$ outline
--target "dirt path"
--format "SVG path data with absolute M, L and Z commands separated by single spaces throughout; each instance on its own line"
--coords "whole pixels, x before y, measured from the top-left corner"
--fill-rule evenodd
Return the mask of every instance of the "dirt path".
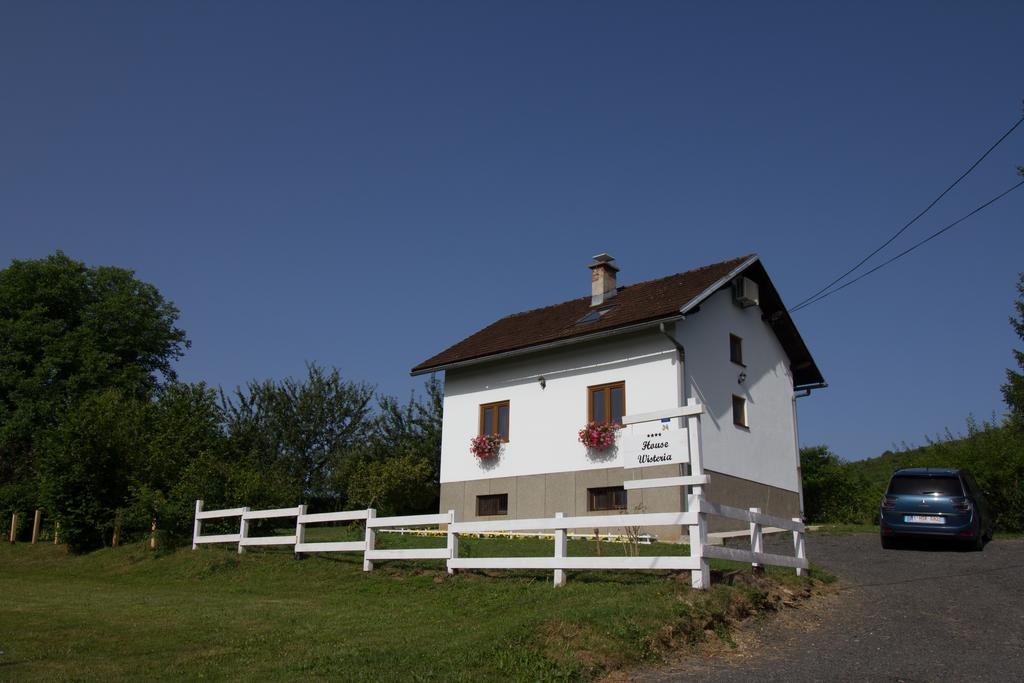
M 657 671 L 632 672 L 630 680 L 654 682 L 685 680 L 714 681 L 946 681 L 951 680 L 1024 681 L 1024 539 L 995 540 L 980 553 L 924 548 L 882 551 L 875 534 L 811 535 L 808 540 L 808 557 L 840 577 L 839 590 L 805 608 L 790 610 L 761 623 L 747 625 L 737 635 L 735 648 L 715 644 L 698 654 L 680 658 Z

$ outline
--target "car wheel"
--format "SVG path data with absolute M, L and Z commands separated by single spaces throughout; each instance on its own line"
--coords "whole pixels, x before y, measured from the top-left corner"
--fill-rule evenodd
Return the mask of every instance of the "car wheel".
M 897 547 L 897 542 L 895 538 L 884 536 L 880 536 L 881 546 L 884 549 L 893 549 Z

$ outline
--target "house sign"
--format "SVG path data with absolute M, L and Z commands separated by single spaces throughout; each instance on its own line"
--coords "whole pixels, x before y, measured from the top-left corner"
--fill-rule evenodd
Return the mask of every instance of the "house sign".
M 647 425 L 631 434 L 621 434 L 619 447 L 623 468 L 634 468 L 660 465 L 689 463 L 688 452 L 687 429 L 671 428 L 667 422 L 655 425 Z

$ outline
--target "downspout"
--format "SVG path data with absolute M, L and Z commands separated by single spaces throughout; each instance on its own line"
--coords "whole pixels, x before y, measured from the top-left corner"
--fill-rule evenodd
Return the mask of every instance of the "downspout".
M 685 366 L 685 347 L 667 329 L 666 323 L 662 322 L 658 327 L 659 332 L 667 338 L 676 350 L 677 354 L 677 381 L 679 385 L 679 406 L 686 405 L 687 397 L 687 388 Z M 684 486 L 680 490 L 680 510 L 688 512 L 688 498 Z M 679 473 L 682 477 L 688 474 L 689 465 L 679 465 Z M 685 418 L 678 418 L 680 428 L 685 426 Z M 684 316 L 681 320 L 685 320 Z
M 791 399 L 794 430 L 794 443 L 796 458 L 796 466 L 798 490 L 799 502 L 799 511 L 801 520 L 804 520 L 804 494 L 802 476 L 802 471 L 799 441 L 799 432 L 797 410 L 797 399 L 801 396 L 795 393 Z M 807 394 L 803 394 L 804 396 L 809 395 L 810 390 L 807 390 Z
M 796 469 L 798 477 L 798 488 L 800 517 L 804 520 L 804 498 L 799 440 L 799 433 L 797 407 L 797 399 L 809 396 L 812 390 L 828 387 L 827 383 L 822 382 L 818 384 L 802 388 L 802 393 L 798 393 L 794 392 L 792 399 L 792 406 L 796 459 Z
M 685 347 L 677 340 L 673 334 L 668 331 L 665 322 L 659 324 L 658 328 L 659 332 L 667 338 L 677 351 L 677 355 L 679 368 L 678 373 L 678 378 L 680 389 L 680 405 L 685 405 L 687 398 L 687 388 L 685 370 Z M 684 316 L 681 320 L 686 320 Z

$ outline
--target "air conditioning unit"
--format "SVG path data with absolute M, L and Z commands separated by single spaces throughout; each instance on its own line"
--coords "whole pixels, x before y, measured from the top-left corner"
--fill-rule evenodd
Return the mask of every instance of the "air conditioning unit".
M 743 308 L 759 305 L 759 287 L 757 283 L 749 278 L 745 277 L 740 277 L 735 280 L 734 291 L 735 303 Z

